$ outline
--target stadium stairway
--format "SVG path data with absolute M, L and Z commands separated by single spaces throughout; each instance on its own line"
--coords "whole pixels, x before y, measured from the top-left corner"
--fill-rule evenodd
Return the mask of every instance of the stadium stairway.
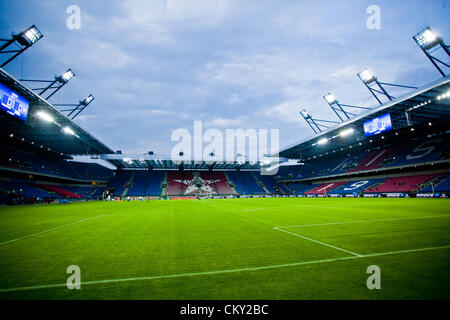
M 122 197 L 122 198 L 126 196 L 130 188 L 134 182 L 134 179 L 136 172 L 133 171 L 128 181 L 126 182 L 124 190 L 121 195 Z
M 263 182 L 256 176 L 254 172 L 251 172 L 252 176 L 253 176 L 257 183 L 266 193 L 266 194 L 270 194 L 269 190 L 267 188 Z
M 167 177 L 167 171 L 165 171 L 164 174 L 163 181 L 161 183 L 161 189 L 162 187 L 161 195 L 166 195 L 167 193 L 167 188 L 168 184 Z
M 223 172 L 224 176 L 225 176 L 226 182 L 229 188 L 231 189 L 232 193 L 233 194 L 237 194 L 236 190 L 234 186 L 234 185 L 229 178 L 226 172 Z
M 450 173 L 447 173 L 447 174 L 437 177 L 433 183 L 432 187 L 430 182 L 422 191 L 423 192 L 433 192 L 446 192 L 450 191 Z

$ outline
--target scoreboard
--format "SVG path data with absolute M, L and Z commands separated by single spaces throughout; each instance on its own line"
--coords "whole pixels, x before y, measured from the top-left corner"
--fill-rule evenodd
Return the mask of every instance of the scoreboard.
M 24 121 L 26 121 L 28 112 L 29 105 L 29 101 L 12 90 L 0 83 L 0 109 L 11 115 Z
M 390 113 L 386 113 L 386 114 L 380 116 L 364 122 L 363 124 L 365 136 L 368 137 L 387 131 L 391 130 L 392 129 L 392 125 Z

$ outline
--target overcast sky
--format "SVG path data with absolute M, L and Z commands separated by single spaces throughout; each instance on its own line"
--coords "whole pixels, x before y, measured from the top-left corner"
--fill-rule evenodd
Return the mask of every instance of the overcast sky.
M 45 37 L 5 69 L 18 78 L 48 79 L 70 67 L 77 77 L 49 101 L 56 103 L 72 103 L 92 93 L 97 99 L 74 121 L 114 150 L 119 149 L 126 153 L 143 153 L 152 150 L 160 154 L 169 153 L 174 143 L 170 141 L 171 132 L 178 127 L 192 130 L 194 120 L 203 120 L 205 127 L 226 128 L 280 128 L 280 143 L 282 147 L 311 135 L 311 130 L 299 116 L 299 110 L 306 108 L 317 117 L 336 119 L 321 97 L 330 90 L 345 104 L 375 106 L 375 101 L 355 74 L 367 65 L 376 72 L 382 81 L 420 86 L 440 76 L 412 40 L 411 36 L 430 24 L 450 43 L 449 2 L 444 0 L 410 1 L 338 1 L 188 0 L 70 1 L 0 0 L 0 37 L 7 37 L 13 31 L 18 32 L 35 23 Z M 377 4 L 381 10 L 381 30 L 368 30 L 366 8 Z M 81 30 L 67 29 L 67 7 L 74 4 L 81 8 Z

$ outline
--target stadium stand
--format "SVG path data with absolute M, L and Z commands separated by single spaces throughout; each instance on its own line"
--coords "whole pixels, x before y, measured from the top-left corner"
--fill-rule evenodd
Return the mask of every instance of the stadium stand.
M 164 178 L 164 171 L 136 171 L 133 182 L 126 195 L 129 196 L 160 196 L 162 191 L 161 184 Z
M 235 171 L 231 171 L 226 173 L 230 180 L 234 183 L 235 189 L 239 194 L 247 195 L 250 194 L 266 194 L 265 190 L 259 185 L 258 185 L 256 180 L 252 172 L 248 171 L 243 171 L 239 172 Z
M 334 189 L 346 183 L 347 182 L 333 182 L 331 183 L 326 183 L 316 187 L 308 191 L 304 192 L 304 194 L 324 194 L 329 193 Z
M 419 191 L 424 187 L 426 182 L 435 177 L 437 175 L 429 174 L 424 174 L 426 175 L 408 176 L 390 178 L 375 187 L 371 187 L 365 190 L 365 192 L 370 193 L 378 193 L 401 192 L 415 192 Z
M 130 171 L 118 170 L 120 171 L 116 171 L 116 173 L 109 183 L 107 189 L 111 190 L 112 195 L 117 196 L 121 196 L 124 191 L 126 187 L 125 184 L 130 180 L 132 171 L 131 173 Z
M 372 193 L 384 196 L 388 193 L 402 192 L 414 196 L 418 193 L 450 193 L 450 139 L 448 98 L 450 94 L 450 78 L 444 77 L 390 102 L 370 109 L 365 113 L 328 128 L 294 145 L 279 150 L 279 157 L 290 164 L 281 166 L 275 176 L 261 175 L 260 170 L 264 163 L 242 161 L 209 163 L 205 161 L 189 161 L 179 164 L 167 158 L 157 157 L 152 153 L 141 155 L 137 159 L 121 156 L 121 152 L 115 152 L 93 137 L 0 68 L 0 79 L 3 84 L 11 86 L 30 101 L 30 115 L 40 111 L 48 112 L 60 125 L 42 127 L 42 121 L 36 116 L 29 117 L 26 123 L 13 121 L 8 114 L 0 112 L 1 127 L 0 132 L 0 202 L 5 203 L 33 203 L 40 200 L 80 199 L 85 200 L 116 197 L 233 195 L 237 196 L 268 195 L 341 195 L 360 196 Z M 381 134 L 366 135 L 364 123 L 377 119 L 389 111 L 393 126 Z M 89 155 L 94 158 L 105 160 L 117 169 L 111 170 L 96 163 L 86 163 L 73 160 L 72 155 Z M 76 130 L 77 140 L 60 133 L 63 126 L 68 126 Z M 343 137 L 341 133 L 343 129 L 351 129 L 351 135 Z M 328 143 L 320 144 L 320 139 L 324 139 Z
M 362 192 L 368 188 L 372 187 L 384 181 L 386 179 L 366 179 L 368 180 L 364 180 L 352 181 L 342 185 L 338 186 L 331 191 L 331 193 L 336 194 L 358 194 Z
M 450 192 L 450 174 L 444 174 L 446 175 L 438 176 L 434 181 L 430 181 L 433 183 L 428 184 L 425 188 L 420 191 L 425 192 Z

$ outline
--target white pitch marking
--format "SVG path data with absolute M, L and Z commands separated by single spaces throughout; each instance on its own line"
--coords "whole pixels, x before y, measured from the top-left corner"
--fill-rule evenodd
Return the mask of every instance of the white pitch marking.
M 356 256 L 350 256 L 337 258 L 308 261 L 275 265 L 242 268 L 236 269 L 221 270 L 191 273 L 175 274 L 151 276 L 128 278 L 109 279 L 81 282 L 81 285 L 89 285 L 139 281 L 153 280 L 199 276 L 242 272 L 247 272 L 263 270 L 298 266 L 333 262 L 357 259 L 391 255 L 428 251 L 444 249 L 449 249 L 450 245 L 440 246 L 405 250 L 385 252 L 376 253 Z M 63 288 L 67 286 L 66 282 L 58 284 L 53 284 L 22 287 L 0 289 L 0 293 L 35 290 L 42 289 Z
M 361 257 L 362 255 L 356 253 L 339 247 L 323 242 L 304 236 L 284 230 L 281 229 L 276 227 L 273 227 L 273 229 L 275 229 L 279 231 L 287 233 L 291 235 L 299 237 L 319 244 L 325 246 L 344 252 L 351 254 L 355 256 Z
M 438 218 L 445 217 L 450 217 L 450 215 L 438 215 L 434 216 L 422 216 L 418 217 L 398 218 L 374 219 L 366 220 L 359 220 L 349 221 L 339 222 L 335 222 L 316 224 L 295 225 L 289 226 L 280 226 L 277 228 L 294 228 L 299 227 L 320 226 L 332 225 L 349 224 L 358 223 L 373 222 L 392 221 L 399 220 L 403 220 L 424 219 Z
M 62 225 L 52 228 L 35 233 L 25 236 L 10 240 L 3 242 L 0 243 L 0 246 L 4 245 L 21 240 L 30 238 L 38 235 L 56 230 L 79 223 L 97 218 L 104 216 L 105 215 L 100 215 L 80 220 L 70 223 Z

